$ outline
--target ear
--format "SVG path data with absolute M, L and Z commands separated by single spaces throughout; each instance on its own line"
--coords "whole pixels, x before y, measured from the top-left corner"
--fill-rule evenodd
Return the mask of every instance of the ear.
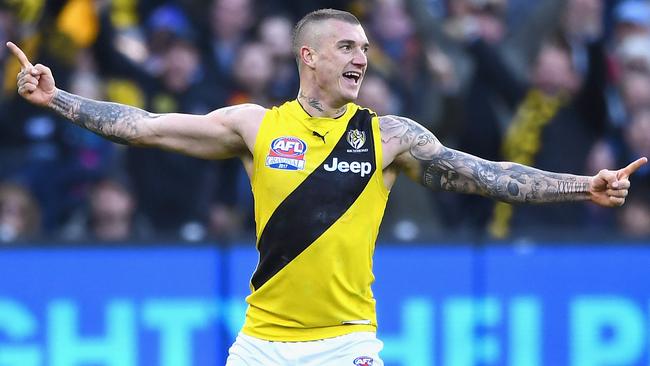
M 311 48 L 306 46 L 302 46 L 300 50 L 300 57 L 302 62 L 308 67 L 313 69 L 315 66 L 315 62 L 317 58 L 317 56 L 314 49 Z

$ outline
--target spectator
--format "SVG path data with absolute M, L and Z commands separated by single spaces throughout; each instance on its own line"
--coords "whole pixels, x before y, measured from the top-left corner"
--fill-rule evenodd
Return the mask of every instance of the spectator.
M 158 76 L 163 73 L 163 60 L 167 49 L 174 43 L 177 38 L 188 39 L 193 39 L 195 35 L 185 15 L 181 9 L 173 5 L 164 5 L 155 9 L 149 17 L 147 21 L 148 47 L 148 56 L 144 65 L 149 73 L 153 75 Z
M 151 228 L 146 218 L 138 213 L 135 199 L 127 187 L 115 179 L 105 178 L 95 183 L 89 191 L 87 205 L 78 211 L 65 226 L 61 235 L 62 239 L 75 241 L 88 240 L 107 242 L 119 242 L 151 239 L 152 235 Z
M 243 167 L 236 159 L 230 159 L 216 162 L 216 182 L 209 214 L 209 233 L 215 237 L 222 238 L 232 238 L 242 235 L 242 229 L 251 229 L 253 220 L 252 201 L 250 190 Z M 270 97 L 269 88 L 274 75 L 274 66 L 271 49 L 258 42 L 250 42 L 243 45 L 239 50 L 233 71 L 234 87 L 227 101 L 228 105 L 247 103 L 254 103 L 269 107 L 274 104 Z M 248 221 L 249 225 L 245 225 L 244 221 Z
M 647 108 L 635 114 L 629 126 L 625 130 L 625 137 L 627 144 L 631 150 L 631 154 L 641 154 L 650 152 L 650 109 Z
M 14 183 L 4 182 L 0 182 L 0 242 L 10 242 L 39 239 L 41 231 L 41 224 L 40 209 L 37 202 L 30 192 L 23 186 Z
M 185 227 L 204 229 L 208 213 L 208 207 L 212 181 L 212 166 L 210 162 L 159 150 L 149 149 L 129 148 L 126 157 L 126 168 L 133 184 L 134 191 L 139 200 L 141 209 L 150 219 L 155 230 L 163 236 L 178 237 Z M 199 51 L 190 40 L 176 38 L 163 54 L 162 74 L 154 86 L 150 84 L 149 109 L 156 113 L 175 111 L 183 113 L 207 113 L 223 103 L 223 94 L 218 88 L 208 85 L 202 76 L 203 71 Z
M 273 76 L 269 90 L 270 98 L 274 101 L 281 101 L 288 100 L 294 97 L 299 87 L 298 82 L 298 76 L 295 67 L 295 61 L 291 47 L 292 41 L 293 21 L 286 16 L 280 15 L 272 15 L 261 20 L 259 27 L 259 32 L 258 37 L 261 43 L 265 45 L 270 53 L 274 63 L 274 69 Z
M 364 82 L 360 90 L 358 98 L 358 103 L 371 109 L 379 115 L 384 115 L 397 114 L 400 109 L 399 101 L 397 97 L 390 87 L 386 80 L 380 76 L 375 74 L 367 74 L 364 78 Z
M 618 212 L 618 220 L 621 234 L 629 238 L 650 238 L 650 191 L 646 185 L 646 187 L 631 193 L 629 197 L 630 200 L 628 204 Z
M 548 44 L 542 48 L 538 61 L 532 72 L 531 79 L 532 83 L 522 96 L 514 118 L 508 128 L 502 147 L 503 158 L 526 164 L 533 164 L 541 169 L 556 171 L 571 169 L 575 171 L 583 171 L 586 165 L 588 153 L 595 142 L 603 133 L 605 124 L 605 112 L 594 107 L 603 103 L 604 94 L 592 92 L 603 89 L 604 59 L 602 48 L 595 44 L 590 50 L 590 62 L 588 78 L 583 79 L 573 64 L 568 49 L 558 45 Z M 546 227 L 553 227 L 557 230 L 584 227 L 584 205 L 570 204 L 553 207 L 536 206 L 532 207 L 515 207 L 505 204 L 496 204 L 490 228 L 492 235 L 502 238 L 507 236 L 511 225 L 517 230 L 534 231 L 541 221 Z M 555 146 L 562 146 L 561 152 Z
M 233 69 L 234 87 L 230 95 L 227 100 L 228 105 L 244 103 L 254 103 L 269 107 L 273 104 L 269 96 L 269 88 L 274 75 L 274 65 L 272 55 L 268 48 L 260 43 L 254 43 L 250 42 L 245 44 L 239 49 Z
M 634 35 L 638 35 L 645 36 L 650 35 L 650 4 L 644 0 L 624 0 L 619 3 L 614 12 L 614 41 L 619 44 L 622 40 Z
M 209 47 L 209 53 L 207 56 L 207 68 L 210 72 L 211 78 L 225 85 L 231 82 L 231 77 L 239 49 L 250 37 L 250 33 L 254 22 L 254 17 L 251 0 L 214 0 L 209 12 L 210 24 L 210 33 L 211 37 L 208 41 Z

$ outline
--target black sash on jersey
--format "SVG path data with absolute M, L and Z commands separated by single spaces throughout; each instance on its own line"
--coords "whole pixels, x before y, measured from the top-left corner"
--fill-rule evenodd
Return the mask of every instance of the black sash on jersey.
M 258 249 L 260 253 L 260 261 L 251 281 L 255 291 L 259 288 L 307 248 L 326 231 L 349 209 L 366 187 L 376 169 L 374 138 L 372 128 L 372 114 L 367 110 L 359 109 L 350 120 L 346 130 L 329 155 L 320 166 L 315 169 L 276 209 L 265 226 L 258 241 Z M 350 172 L 333 171 L 324 169 L 326 164 L 331 164 L 334 158 L 346 162 L 371 163 L 371 171 L 363 176 Z M 355 129 L 364 133 L 366 138 L 362 152 L 353 148 L 347 138 L 349 132 Z

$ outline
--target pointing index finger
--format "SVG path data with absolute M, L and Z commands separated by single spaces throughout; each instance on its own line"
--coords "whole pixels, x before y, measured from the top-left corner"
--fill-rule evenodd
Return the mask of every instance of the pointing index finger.
M 647 163 L 648 159 L 646 157 L 642 157 L 631 163 L 627 166 L 619 171 L 619 175 L 618 173 L 619 178 L 626 178 L 628 177 L 636 171 L 642 166 Z
M 20 63 L 22 68 L 25 69 L 31 68 L 33 66 L 29 61 L 27 57 L 21 49 L 16 45 L 12 42 L 7 42 L 6 45 L 18 59 Z

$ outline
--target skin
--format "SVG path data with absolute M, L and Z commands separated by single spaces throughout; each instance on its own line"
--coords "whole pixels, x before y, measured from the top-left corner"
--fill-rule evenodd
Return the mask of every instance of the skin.
M 403 172 L 412 179 L 432 189 L 484 195 L 495 199 L 513 203 L 535 203 L 590 200 L 599 205 L 610 207 L 623 205 L 630 186 L 629 176 L 648 160 L 644 157 L 619 170 L 602 170 L 593 177 L 552 173 L 513 163 L 489 161 L 443 146 L 434 135 L 415 121 L 400 116 L 380 116 L 380 127 L 384 161 L 382 167 L 386 186 L 390 189 L 399 173 Z M 56 88 L 50 69 L 43 65 L 32 65 L 22 51 L 9 41 L 7 45 L 21 63 L 21 71 L 18 75 L 18 91 L 21 96 L 36 105 L 51 108 L 76 124 L 118 143 L 141 146 L 156 147 L 206 159 L 219 159 L 237 156 L 241 158 L 250 176 L 252 172 L 252 152 L 258 130 L 266 109 L 258 105 L 246 104 L 218 109 L 206 115 L 168 114 L 157 115 L 129 106 L 86 99 Z M 355 100 L 368 65 L 367 52 L 369 43 L 361 25 L 331 19 L 311 24 L 298 53 L 300 88 L 297 99 L 311 116 L 336 118 L 345 112 L 347 103 Z M 342 74 L 350 71 L 357 72 L 361 76 L 358 82 L 352 82 Z

